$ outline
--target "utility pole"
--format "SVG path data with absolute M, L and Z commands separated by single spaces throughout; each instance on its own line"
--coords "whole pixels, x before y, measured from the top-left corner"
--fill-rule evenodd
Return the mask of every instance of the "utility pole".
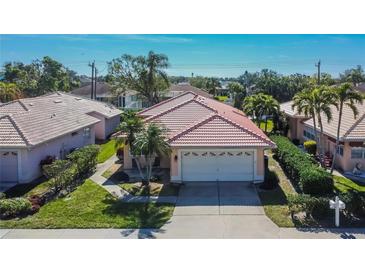
M 91 99 L 94 99 L 94 77 L 95 65 L 95 61 L 94 61 L 90 64 L 89 62 L 89 66 L 92 68 L 91 83 Z
M 97 69 L 98 68 L 94 67 L 94 100 L 96 100 L 97 86 Z
M 318 70 L 317 81 L 318 85 L 320 85 L 320 72 L 321 62 L 319 59 L 318 63 L 315 64 L 315 66 L 316 66 Z

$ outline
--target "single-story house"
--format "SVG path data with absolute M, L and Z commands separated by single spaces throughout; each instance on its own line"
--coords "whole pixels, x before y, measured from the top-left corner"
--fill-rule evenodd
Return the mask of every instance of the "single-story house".
M 138 113 L 147 123 L 155 123 L 163 125 L 167 130 L 167 140 L 171 147 L 171 154 L 163 157 L 159 160 L 158 166 L 162 168 L 170 168 L 171 182 L 192 182 L 217 181 L 226 182 L 230 181 L 251 182 L 262 182 L 264 178 L 264 150 L 275 147 L 274 143 L 241 111 L 230 106 L 207 97 L 201 96 L 193 92 L 188 91 L 143 110 Z M 128 144 L 124 148 L 124 169 L 132 169 L 134 165 Z
M 360 164 L 365 171 L 365 106 L 357 103 L 357 109 L 360 111 L 356 118 L 355 118 L 352 110 L 346 105 L 344 106 L 340 132 L 340 146 L 338 150 L 335 165 L 338 168 L 344 171 L 352 171 L 356 164 Z M 301 142 L 308 140 L 314 140 L 314 131 L 313 120 L 303 115 L 299 115 L 296 109 L 292 110 L 292 101 L 282 104 L 281 105 L 281 110 L 288 116 L 290 128 L 288 137 L 292 139 L 297 139 Z M 329 123 L 323 115 L 322 119 L 324 134 L 323 138 L 325 153 L 331 157 L 335 148 L 338 122 L 338 111 L 336 107 L 331 107 L 333 118 Z M 319 126 L 317 121 L 317 133 L 320 134 Z
M 74 149 L 95 143 L 95 139 L 105 139 L 115 131 L 120 122 L 121 111 L 114 107 L 104 103 L 78 97 L 59 92 L 39 97 L 21 99 L 0 105 L 0 183 L 28 183 L 41 176 L 40 162 L 48 156 L 62 159 Z
M 181 94 L 189 91 L 201 96 L 208 98 L 213 98 L 213 95 L 204 90 L 193 86 L 188 83 L 181 83 L 177 84 L 171 84 L 168 90 L 164 96 L 167 100 L 167 98 L 171 98 Z

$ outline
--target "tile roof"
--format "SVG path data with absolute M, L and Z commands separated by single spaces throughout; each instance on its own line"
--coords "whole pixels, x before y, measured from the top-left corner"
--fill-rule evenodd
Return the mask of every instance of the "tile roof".
M 113 107 L 100 102 L 79 98 L 74 96 L 62 93 L 55 93 L 49 95 L 31 98 L 21 99 L 0 106 L 1 128 L 5 130 L 0 136 L 0 147 L 19 146 L 34 146 L 52 139 L 88 126 L 98 123 L 100 120 L 88 114 L 97 112 L 103 116 L 109 118 L 120 115 L 121 111 Z M 21 136 L 23 141 L 19 140 Z M 10 125 L 9 121 L 13 122 Z
M 273 146 L 273 143 L 257 136 L 256 134 L 222 116 L 215 114 L 207 118 L 173 137 L 169 141 L 171 146 L 200 146 L 207 146 L 244 147 L 268 147 Z
M 143 110 L 139 112 L 139 116 L 140 115 L 144 117 L 155 115 L 167 110 L 175 106 L 188 100 L 192 99 L 197 96 L 195 93 L 190 92 L 186 92 L 174 97 L 170 98 Z
M 154 122 L 163 124 L 168 130 L 168 137 L 172 146 L 227 146 L 250 147 L 254 146 L 261 147 L 274 147 L 275 145 L 243 112 L 230 106 L 210 98 L 203 97 L 191 92 L 186 93 L 165 101 L 146 110 L 139 112 L 140 115 L 145 118 L 145 122 Z
M 306 116 L 298 113 L 295 107 L 293 111 L 292 107 L 293 101 L 289 101 L 287 102 L 280 104 L 280 110 L 284 112 L 285 114 L 293 117 L 297 117 L 300 118 L 300 117 L 304 118 Z
M 355 118 L 352 110 L 346 105 L 344 105 L 342 118 L 341 122 L 340 133 L 340 137 L 344 140 L 365 140 L 365 105 L 357 104 L 357 108 L 359 111 L 359 115 Z M 332 106 L 331 107 L 333 118 L 329 123 L 325 117 L 322 117 L 323 128 L 325 133 L 326 134 L 336 139 L 337 131 L 338 119 L 339 119 L 338 115 L 338 111 L 336 107 Z M 310 119 L 306 121 L 305 120 L 304 124 L 313 128 L 313 123 L 312 119 Z M 319 127 L 317 122 L 318 131 Z
M 180 84 L 173 84 L 169 87 L 168 94 L 172 96 L 173 97 L 182 93 L 189 91 L 193 92 L 198 95 L 209 98 L 213 98 L 213 95 L 210 94 L 206 91 L 193 86 L 187 83 L 182 83 Z

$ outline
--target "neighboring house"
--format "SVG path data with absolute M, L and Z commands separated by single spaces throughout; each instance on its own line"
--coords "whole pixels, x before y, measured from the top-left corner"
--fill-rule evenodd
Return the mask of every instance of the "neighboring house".
M 171 84 L 168 90 L 164 96 L 166 98 L 171 98 L 179 95 L 185 92 L 189 92 L 187 91 L 193 92 L 198 95 L 208 98 L 213 98 L 213 95 L 209 94 L 207 91 L 194 87 L 187 83 L 182 83 L 178 84 Z
M 359 85 L 355 87 L 355 91 L 356 89 L 357 91 L 362 93 L 365 94 L 365 83 L 363 83 L 359 84 Z
M 117 95 L 113 94 L 110 84 L 103 82 L 97 82 L 96 85 L 96 100 L 98 101 L 110 103 L 120 108 L 131 109 L 141 109 L 145 107 L 145 102 L 137 95 L 137 91 L 129 90 L 122 93 L 124 94 Z M 91 83 L 82 87 L 72 90 L 71 94 L 81 97 L 86 98 L 91 98 Z
M 344 171 L 352 171 L 357 163 L 360 163 L 363 169 L 365 169 L 365 106 L 360 104 L 356 104 L 360 114 L 355 118 L 351 109 L 345 105 L 343 110 L 343 114 L 340 131 L 340 146 L 337 152 L 338 156 L 336 160 L 335 166 Z M 314 128 L 312 119 L 306 118 L 302 115 L 298 115 L 296 110 L 292 110 L 292 102 L 281 104 L 281 108 L 286 114 L 289 119 L 290 128 L 289 137 L 293 139 L 299 139 L 300 143 L 310 139 L 314 139 Z M 335 147 L 338 121 L 338 111 L 336 107 L 331 107 L 333 118 L 329 123 L 325 117 L 322 117 L 324 136 L 323 136 L 325 152 L 331 156 L 333 153 Z M 317 121 L 317 131 L 320 135 L 320 130 Z
M 12 182 L 27 183 L 32 181 L 41 175 L 40 162 L 48 156 L 53 156 L 62 160 L 71 150 L 95 143 L 95 139 L 105 139 L 115 131 L 120 122 L 121 111 L 111 105 L 58 92 L 53 94 L 32 98 L 21 99 L 0 105 L 0 183 Z
M 148 123 L 158 123 L 167 128 L 167 138 L 172 150 L 170 155 L 157 160 L 157 165 L 162 168 L 170 168 L 171 182 L 190 182 L 217 181 L 226 182 L 230 181 L 253 182 L 262 182 L 264 178 L 264 150 L 276 146 L 244 113 L 239 110 L 210 98 L 204 97 L 188 91 L 144 110 L 138 113 Z M 134 167 L 134 161 L 130 154 L 128 144 L 124 148 L 124 169 L 130 169 Z

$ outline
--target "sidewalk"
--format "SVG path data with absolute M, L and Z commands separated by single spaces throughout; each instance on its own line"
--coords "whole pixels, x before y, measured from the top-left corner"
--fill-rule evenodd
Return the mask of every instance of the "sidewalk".
M 102 176 L 102 174 L 112 166 L 118 159 L 115 155 L 114 155 L 105 162 L 98 165 L 95 173 L 89 178 L 96 183 L 101 186 L 108 191 L 108 192 L 122 200 L 123 202 L 130 203 L 145 203 L 149 202 L 170 203 L 176 203 L 177 197 L 175 196 L 164 196 L 160 197 L 156 196 L 135 196 L 130 194 L 117 185 L 112 181 Z

